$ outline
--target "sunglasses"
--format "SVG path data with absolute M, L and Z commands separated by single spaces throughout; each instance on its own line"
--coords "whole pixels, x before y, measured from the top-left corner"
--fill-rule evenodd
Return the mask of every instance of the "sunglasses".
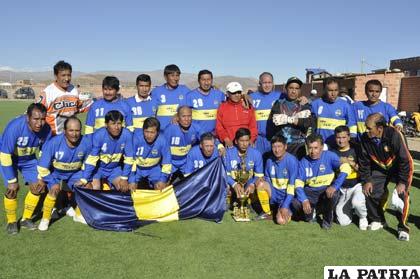
M 236 91 L 238 92 L 229 92 L 230 95 L 235 95 L 243 93 L 240 91 Z

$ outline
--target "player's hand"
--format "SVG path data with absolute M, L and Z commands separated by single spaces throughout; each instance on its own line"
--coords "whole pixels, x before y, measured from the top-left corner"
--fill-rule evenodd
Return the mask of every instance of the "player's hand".
M 17 192 L 19 189 L 19 184 L 16 182 L 8 184 L 7 189 L 5 194 L 7 197 L 16 198 L 17 194 Z
M 308 98 L 306 96 L 302 96 L 298 98 L 298 100 L 301 106 L 308 104 L 309 102 Z
M 280 214 L 280 219 L 278 223 L 282 225 L 283 225 L 287 224 L 290 218 L 291 217 L 290 212 L 288 208 L 280 208 L 279 212 Z
M 158 182 L 154 185 L 154 189 L 156 190 L 160 190 L 161 191 L 167 187 L 165 186 L 167 186 L 165 182 L 160 181 Z
M 368 182 L 363 185 L 363 189 L 362 190 L 365 195 L 366 196 L 370 196 L 373 190 L 373 184 L 370 182 Z
M 93 184 L 90 182 L 89 182 L 85 184 L 84 187 L 88 189 L 93 189 Z M 81 186 L 83 187 L 83 185 Z
M 406 188 L 405 184 L 401 183 L 398 183 L 396 187 L 396 192 L 397 190 L 398 195 L 405 194 Z
M 124 179 L 120 179 L 119 184 L 118 182 L 119 190 L 122 192 L 126 192 L 130 189 L 129 188 L 128 180 Z
M 245 92 L 243 93 L 242 94 L 242 101 L 243 99 L 242 104 L 243 108 L 248 109 L 251 107 L 251 97 Z
M 129 190 L 131 191 L 135 191 L 137 188 L 137 184 L 135 183 L 130 183 L 129 186 Z
M 45 184 L 42 180 L 38 180 L 38 181 L 29 185 L 30 191 L 35 194 L 39 194 L 43 192 L 44 190 Z
M 218 152 L 219 156 L 224 157 L 226 154 L 226 149 L 223 147 L 222 147 L 218 149 Z
M 331 199 L 334 195 L 334 194 L 336 191 L 335 187 L 331 186 L 329 186 L 328 188 L 327 186 L 326 193 L 327 198 Z
M 244 190 L 242 185 L 238 183 L 235 183 L 233 187 L 235 191 L 237 198 L 241 198 L 244 194 Z
M 273 123 L 277 126 L 284 125 L 288 123 L 288 116 L 285 114 L 274 114 L 273 117 Z
M 254 193 L 255 189 L 255 184 L 250 184 L 245 190 L 245 195 L 248 196 Z
M 313 211 L 312 210 L 309 200 L 306 200 L 302 202 L 303 210 L 305 214 L 309 214 Z
M 225 138 L 224 141 L 227 148 L 233 148 L 233 143 L 229 138 Z

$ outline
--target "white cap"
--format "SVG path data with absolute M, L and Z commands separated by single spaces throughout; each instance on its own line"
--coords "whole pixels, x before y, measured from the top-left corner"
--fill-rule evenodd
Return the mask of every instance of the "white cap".
M 232 93 L 240 91 L 241 91 L 242 93 L 243 89 L 240 83 L 236 82 L 231 82 L 229 83 L 228 83 L 226 87 L 226 91 Z
M 310 93 L 312 95 L 317 95 L 317 90 L 316 89 L 312 89 Z

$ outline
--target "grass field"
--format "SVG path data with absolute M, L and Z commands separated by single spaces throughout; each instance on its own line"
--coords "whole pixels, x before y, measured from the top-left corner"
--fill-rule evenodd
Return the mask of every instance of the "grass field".
M 122 233 L 99 231 L 73 221 L 66 217 L 54 223 L 47 232 L 33 231 L 22 231 L 16 236 L 8 236 L 5 231 L 5 218 L 2 201 L 0 209 L 0 278 L 160 278 L 164 277 L 175 278 L 322 278 L 324 265 L 419 265 L 420 241 L 420 206 L 417 202 L 420 198 L 420 163 L 416 161 L 416 172 L 411 193 L 411 210 L 409 221 L 412 230 L 410 243 L 396 241 L 396 219 L 390 212 L 386 216 L 391 229 L 378 231 L 359 231 L 356 225 L 341 227 L 335 224 L 331 230 L 325 232 L 318 225 L 292 222 L 287 226 L 281 227 L 268 222 L 235 223 L 226 212 L 222 225 L 200 220 L 193 220 L 149 225 L 130 233 Z M 27 102 L 0 102 L 0 132 L 12 117 L 24 111 Z M 19 204 L 22 205 L 26 188 L 22 186 L 19 197 Z M 0 187 L 0 194 L 4 193 L 4 187 Z M 20 205 L 19 216 L 23 210 Z

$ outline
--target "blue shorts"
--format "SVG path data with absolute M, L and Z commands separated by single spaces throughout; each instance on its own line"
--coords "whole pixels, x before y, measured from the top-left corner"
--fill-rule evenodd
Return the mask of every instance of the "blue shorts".
M 143 179 L 147 179 L 153 185 L 160 181 L 165 182 L 167 182 L 162 179 L 161 167 L 159 165 L 152 168 L 144 170 L 144 169 L 137 168 L 136 174 L 135 181 L 138 182 Z
M 287 194 L 285 190 L 280 190 L 270 185 L 271 189 L 271 193 L 270 204 L 273 205 L 280 207 L 283 203 L 287 196 Z
M 78 182 L 83 176 L 83 171 L 79 170 L 81 171 L 64 173 L 57 172 L 53 172 L 49 177 L 44 180 L 47 184 L 48 189 L 51 189 L 53 185 L 59 184 L 60 186 L 61 182 L 61 181 L 65 181 L 72 192 L 73 190 L 74 192 L 74 184 Z
M 38 181 L 38 174 L 37 170 L 38 160 L 36 159 L 32 159 L 28 161 L 23 163 L 22 162 L 19 166 L 17 165 L 12 165 L 15 177 L 18 178 L 18 171 L 20 172 L 25 182 L 26 183 L 30 184 L 35 183 Z M 1 169 L 3 168 L 0 168 L 4 183 L 4 184 L 7 189 L 8 184 L 7 180 L 4 175 L 2 170 Z
M 117 167 L 109 170 L 107 169 L 99 168 L 95 174 L 94 173 L 93 179 L 99 179 L 107 180 L 107 181 L 109 184 L 111 186 L 114 180 L 122 176 L 122 169 L 119 167 Z
M 256 148 L 262 155 L 268 152 L 271 152 L 271 144 L 269 140 L 264 136 L 258 135 L 256 141 Z

